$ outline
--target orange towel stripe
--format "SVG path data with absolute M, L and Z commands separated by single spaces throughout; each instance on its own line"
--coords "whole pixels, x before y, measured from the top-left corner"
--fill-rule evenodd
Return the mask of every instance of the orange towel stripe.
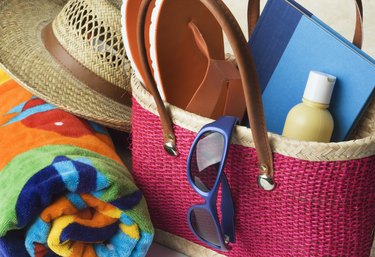
M 40 216 L 42 220 L 48 223 L 49 223 L 58 217 L 60 217 L 63 215 L 72 215 L 78 212 L 78 211 L 66 197 L 62 196 L 63 197 L 58 198 L 55 202 L 50 205 L 42 212 Z

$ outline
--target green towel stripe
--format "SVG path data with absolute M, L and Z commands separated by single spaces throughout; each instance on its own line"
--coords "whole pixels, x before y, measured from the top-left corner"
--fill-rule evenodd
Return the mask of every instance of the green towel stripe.
M 49 145 L 33 149 L 18 155 L 3 168 L 0 173 L 0 194 L 2 198 L 0 202 L 0 208 L 3 217 L 0 221 L 0 237 L 5 235 L 8 230 L 19 229 L 16 227 L 17 221 L 15 208 L 18 197 L 22 189 L 29 179 L 35 174 L 52 163 L 57 156 L 65 156 L 69 158 L 74 159 L 83 157 L 89 159 L 92 163 L 108 180 L 110 187 L 105 190 L 99 199 L 108 202 L 114 200 L 138 190 L 134 183 L 133 179 L 126 167 L 109 158 L 89 150 L 84 149 L 69 145 Z M 140 229 L 150 233 L 153 231 L 151 223 L 149 219 L 146 202 L 144 199 L 132 210 L 126 212 L 140 227 Z

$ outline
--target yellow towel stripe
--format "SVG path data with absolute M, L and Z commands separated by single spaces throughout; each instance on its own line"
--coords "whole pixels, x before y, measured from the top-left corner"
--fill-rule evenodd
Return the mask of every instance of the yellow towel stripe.
M 139 225 L 135 224 L 128 226 L 124 224 L 120 224 L 120 229 L 127 235 L 132 238 L 136 240 L 138 240 L 140 239 L 140 235 L 138 226 Z
M 99 211 L 103 214 L 108 216 L 112 218 L 119 219 L 122 213 L 121 209 L 115 208 L 111 210 L 97 210 Z
M 74 222 L 74 216 L 72 215 L 66 215 L 68 216 L 63 216 L 54 220 L 47 240 L 48 247 L 54 252 L 59 255 L 64 257 L 68 257 L 71 256 L 73 249 L 71 248 L 72 246 L 72 242 L 68 241 L 60 243 L 60 235 L 62 234 L 62 230 L 70 224 Z

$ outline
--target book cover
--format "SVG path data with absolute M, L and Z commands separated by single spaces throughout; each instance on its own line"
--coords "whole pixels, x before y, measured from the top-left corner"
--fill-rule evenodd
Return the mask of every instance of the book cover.
M 294 1 L 286 0 L 269 0 L 249 41 L 249 45 L 251 49 L 257 69 L 261 88 L 267 126 L 268 130 L 274 133 L 281 134 L 289 110 L 301 101 L 309 72 L 314 70 L 330 74 L 337 78 L 329 109 L 334 119 L 335 126 L 331 141 L 343 141 L 347 139 L 363 111 L 369 103 L 374 94 L 375 80 L 375 60 L 356 47 Z

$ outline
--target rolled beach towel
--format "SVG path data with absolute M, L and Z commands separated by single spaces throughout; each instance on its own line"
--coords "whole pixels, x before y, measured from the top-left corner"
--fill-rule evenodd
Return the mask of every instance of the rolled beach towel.
M 145 256 L 153 238 L 153 231 L 144 197 L 134 183 L 131 175 L 116 153 L 112 142 L 106 130 L 97 124 L 86 121 L 61 110 L 32 95 L 0 71 L 0 250 L 0 256 L 11 257 L 33 256 L 37 257 L 64 256 L 78 257 L 127 256 Z

